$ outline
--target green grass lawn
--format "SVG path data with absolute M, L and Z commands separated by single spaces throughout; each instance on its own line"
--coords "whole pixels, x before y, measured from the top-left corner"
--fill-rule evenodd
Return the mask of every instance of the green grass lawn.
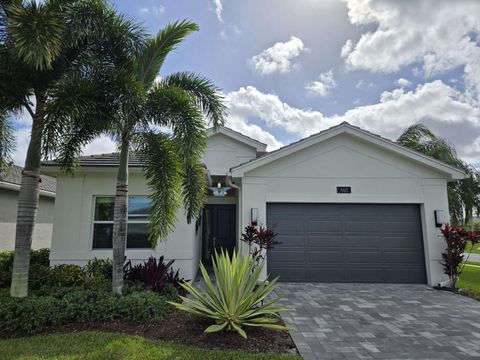
M 480 267 L 478 263 L 468 263 L 472 265 L 478 265 L 476 266 L 470 266 L 467 264 L 464 268 L 457 285 L 459 288 L 468 289 L 475 291 L 480 293 Z
M 468 242 L 468 244 L 465 249 L 465 254 L 469 253 L 469 252 L 477 254 L 480 254 L 480 243 L 478 243 L 474 245 L 473 246 L 471 242 Z
M 0 359 L 4 360 L 11 359 L 60 359 L 64 360 L 77 359 L 120 359 L 124 360 L 149 359 L 161 360 L 166 359 L 203 359 L 220 359 L 231 360 L 247 359 L 268 360 L 272 359 L 279 360 L 298 360 L 302 358 L 295 356 L 287 356 L 267 354 L 260 354 L 256 355 L 232 351 L 209 350 L 147 339 L 137 336 L 126 335 L 115 333 L 91 332 L 80 332 L 67 334 L 28 337 L 24 338 L 0 340 Z

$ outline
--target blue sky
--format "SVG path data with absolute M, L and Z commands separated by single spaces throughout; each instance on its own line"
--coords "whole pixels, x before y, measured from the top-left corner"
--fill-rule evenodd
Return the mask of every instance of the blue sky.
M 187 70 L 200 73 L 210 78 L 224 91 L 230 110 L 227 126 L 267 143 L 271 150 L 344 121 L 347 121 L 394 140 L 408 125 L 419 122 L 425 123 L 436 133 L 449 139 L 463 158 L 472 163 L 480 162 L 479 92 L 480 88 L 480 49 L 476 37 L 480 29 L 480 1 L 425 0 L 420 2 L 411 0 L 166 0 L 117 1 L 111 3 L 120 11 L 141 22 L 153 35 L 169 22 L 188 18 L 200 25 L 200 31 L 192 35 L 167 60 L 160 75 Z M 110 151 L 115 146 L 107 139 L 100 139 L 87 147 L 87 153 Z M 28 134 L 19 118 L 19 148 L 15 158 L 22 158 Z

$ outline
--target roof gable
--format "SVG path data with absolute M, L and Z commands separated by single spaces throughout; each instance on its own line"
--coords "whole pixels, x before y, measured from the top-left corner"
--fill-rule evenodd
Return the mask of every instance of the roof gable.
M 233 177 L 241 177 L 247 172 L 251 171 L 274 161 L 285 157 L 319 143 L 343 134 L 347 134 L 357 139 L 378 147 L 386 151 L 391 152 L 409 159 L 421 165 L 435 170 L 441 173 L 450 180 L 455 180 L 462 179 L 466 176 L 464 172 L 454 167 L 415 151 L 400 145 L 392 141 L 379 136 L 345 122 L 316 134 L 286 146 L 268 154 L 261 158 L 255 159 L 249 162 L 231 168 L 231 173 Z
M 208 137 L 218 134 L 222 134 L 235 140 L 255 148 L 257 152 L 265 152 L 267 145 L 257 140 L 247 136 L 239 132 L 233 130 L 229 128 L 223 126 L 215 130 L 214 128 L 208 128 Z

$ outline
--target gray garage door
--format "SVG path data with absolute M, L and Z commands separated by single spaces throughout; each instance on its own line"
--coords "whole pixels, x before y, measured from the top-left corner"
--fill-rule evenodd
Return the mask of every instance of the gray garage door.
M 344 282 L 426 283 L 426 277 L 420 211 L 418 205 L 343 204 L 276 204 L 267 204 L 267 224 L 275 227 L 279 234 L 278 239 L 282 243 L 268 253 L 267 267 L 272 277 L 280 276 L 281 281 Z

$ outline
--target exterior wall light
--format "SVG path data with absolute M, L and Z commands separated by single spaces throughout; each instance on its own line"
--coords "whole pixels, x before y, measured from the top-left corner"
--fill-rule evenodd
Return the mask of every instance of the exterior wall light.
M 226 196 L 228 191 L 231 187 L 222 187 L 222 185 L 219 181 L 216 187 L 210 187 L 210 189 L 215 197 L 222 197 Z
M 258 208 L 251 208 L 251 225 L 253 226 L 257 226 L 258 224 Z
M 442 227 L 444 225 L 448 222 L 448 219 L 445 210 L 436 210 L 434 211 L 435 221 L 435 226 L 438 228 Z

